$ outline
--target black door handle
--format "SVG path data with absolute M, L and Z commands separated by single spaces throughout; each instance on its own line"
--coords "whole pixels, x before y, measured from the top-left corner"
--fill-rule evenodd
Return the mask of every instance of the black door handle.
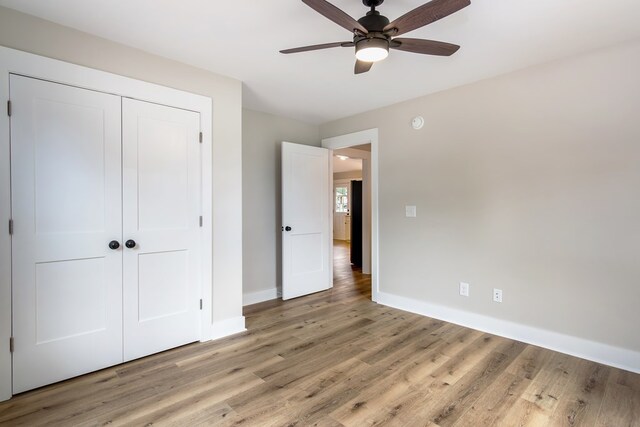
M 115 250 L 119 248 L 120 246 L 119 242 L 115 240 L 112 240 L 108 245 L 110 249 Z
M 293 229 L 289 226 L 285 226 L 285 231 L 290 231 Z
M 134 240 L 130 239 L 125 242 L 125 246 L 130 249 L 134 248 L 136 246 L 136 242 Z

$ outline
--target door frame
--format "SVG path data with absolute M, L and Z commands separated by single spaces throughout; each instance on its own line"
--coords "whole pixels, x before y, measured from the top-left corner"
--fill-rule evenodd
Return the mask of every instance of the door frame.
M 200 341 L 210 340 L 216 333 L 212 322 L 213 248 L 213 195 L 212 110 L 213 106 L 211 98 L 61 61 L 0 46 L 0 100 L 1 108 L 6 108 L 9 97 L 9 74 L 16 74 L 48 81 L 174 107 L 200 113 L 200 124 L 203 137 L 201 153 L 201 189 L 202 193 L 201 204 L 203 223 L 201 238 L 201 295 L 203 302 L 200 325 Z M 8 232 L 8 225 L 11 217 L 10 160 L 10 120 L 6 110 L 0 114 L 0 401 L 10 399 L 12 395 L 12 368 L 9 341 L 12 332 L 11 281 L 11 237 Z
M 321 146 L 329 149 L 334 150 L 366 144 L 371 144 L 370 168 L 371 182 L 371 271 L 372 278 L 371 283 L 371 289 L 372 301 L 377 302 L 379 290 L 379 212 L 378 208 L 379 204 L 378 195 L 379 179 L 378 158 L 379 133 L 378 128 L 370 129 L 323 139 L 322 140 Z M 330 187 L 333 192 L 333 174 L 330 172 Z M 333 246 L 330 245 L 329 257 L 333 261 Z

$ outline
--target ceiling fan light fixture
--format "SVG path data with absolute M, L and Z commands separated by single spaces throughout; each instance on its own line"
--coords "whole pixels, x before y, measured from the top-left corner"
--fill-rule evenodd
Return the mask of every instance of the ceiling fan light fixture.
M 364 16 L 357 20 L 326 0 L 301 0 L 307 5 L 322 15 L 350 32 L 353 37 L 352 41 L 326 43 L 281 50 L 280 53 L 286 54 L 341 47 L 355 47 L 355 55 L 357 59 L 353 70 L 356 75 L 370 71 L 374 63 L 385 59 L 389 54 L 389 48 L 418 54 L 442 56 L 451 56 L 461 47 L 454 44 L 431 40 L 411 38 L 399 38 L 399 36 L 430 24 L 448 16 L 470 5 L 472 0 L 432 0 L 408 12 L 391 22 L 376 9 L 385 0 L 362 0 L 362 3 L 370 9 Z
M 389 53 L 389 43 L 387 39 L 379 38 L 366 38 L 356 42 L 356 57 L 359 61 L 368 62 L 377 62 L 386 58 Z

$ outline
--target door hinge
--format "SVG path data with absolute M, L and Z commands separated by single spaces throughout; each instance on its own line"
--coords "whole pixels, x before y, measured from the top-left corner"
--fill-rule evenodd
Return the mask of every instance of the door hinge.
M 203 300 L 201 299 L 199 301 L 199 305 L 201 311 L 203 308 Z
M 7 111 L 9 118 L 12 114 L 12 104 L 10 100 L 8 100 L 7 103 Z
M 199 227 L 203 227 L 203 216 L 199 216 Z
M 13 233 L 13 220 L 11 219 L 9 219 L 9 224 L 8 228 L 9 230 L 9 234 L 12 235 Z
M 199 142 L 202 143 L 203 141 L 203 134 L 201 131 L 199 134 Z
M 9 344 L 9 349 L 12 354 L 14 351 L 14 337 L 10 337 Z

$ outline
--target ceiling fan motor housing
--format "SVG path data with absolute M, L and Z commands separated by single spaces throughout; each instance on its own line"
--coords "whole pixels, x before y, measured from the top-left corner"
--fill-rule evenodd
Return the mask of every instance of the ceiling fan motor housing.
M 376 7 L 381 5 L 384 1 L 385 0 L 362 0 L 363 4 L 368 7 Z
M 389 24 L 389 19 L 378 12 L 378 11 L 373 10 L 368 12 L 368 13 L 357 21 L 364 26 L 369 32 L 383 32 L 385 26 Z
M 373 48 L 383 49 L 388 51 L 391 37 L 383 33 L 384 27 L 390 23 L 389 19 L 382 15 L 378 11 L 372 10 L 357 21 L 369 31 L 367 35 L 357 34 L 354 37 L 354 42 L 356 45 L 356 52 L 366 49 Z M 366 3 L 367 0 L 362 0 Z

